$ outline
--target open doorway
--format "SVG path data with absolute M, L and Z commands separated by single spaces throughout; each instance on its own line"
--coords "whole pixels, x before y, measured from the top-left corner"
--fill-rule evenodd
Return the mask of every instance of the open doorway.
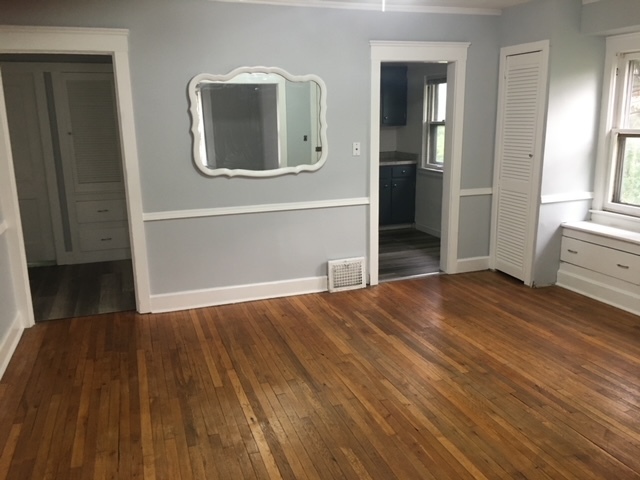
M 399 62 L 385 62 L 381 64 L 380 163 L 379 218 L 379 281 L 388 281 L 438 273 L 440 269 L 440 251 L 443 167 L 444 163 L 446 122 L 447 63 Z
M 16 183 L 35 321 L 40 321 L 136 309 L 122 162 L 114 84 L 112 60 L 108 55 L 40 55 L 10 54 L 0 56 Z
M 381 68 L 384 63 L 413 64 L 440 63 L 446 65 L 446 124 L 441 174 L 442 193 L 438 195 L 442 203 L 440 211 L 440 271 L 447 273 L 455 273 L 459 270 L 458 259 L 458 233 L 462 155 L 462 129 L 463 125 L 466 60 L 469 43 L 405 42 L 371 41 L 371 83 L 370 170 L 369 266 L 369 284 L 376 285 L 379 281 L 380 221 L 381 207 L 380 203 L 381 147 L 380 131 L 381 119 Z

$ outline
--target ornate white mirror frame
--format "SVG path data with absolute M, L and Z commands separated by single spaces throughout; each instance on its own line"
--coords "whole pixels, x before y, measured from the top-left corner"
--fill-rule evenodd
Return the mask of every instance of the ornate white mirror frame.
M 270 177 L 305 171 L 317 171 L 325 162 L 328 154 L 326 131 L 326 85 L 318 76 L 310 74 L 297 76 L 275 67 L 240 67 L 225 75 L 198 74 L 189 82 L 188 91 L 190 106 L 193 157 L 196 167 L 206 176 L 229 176 Z

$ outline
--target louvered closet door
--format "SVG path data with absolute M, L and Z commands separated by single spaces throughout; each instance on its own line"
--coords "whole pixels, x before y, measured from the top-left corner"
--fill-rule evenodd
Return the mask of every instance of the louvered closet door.
M 532 265 L 538 190 L 536 170 L 541 160 L 541 152 L 536 151 L 538 131 L 541 127 L 539 113 L 543 106 L 541 78 L 543 54 L 538 52 L 507 56 L 503 70 L 504 74 L 501 92 L 501 110 L 499 114 L 497 157 L 498 176 L 495 251 L 495 268 L 530 284 L 531 265 Z

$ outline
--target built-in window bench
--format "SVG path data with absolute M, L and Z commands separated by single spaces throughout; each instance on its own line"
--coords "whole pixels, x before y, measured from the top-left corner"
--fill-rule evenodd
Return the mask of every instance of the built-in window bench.
M 560 264 L 557 280 L 557 285 L 634 313 L 640 315 L 640 233 L 630 231 L 590 222 L 571 222 L 562 225 L 563 230 Z

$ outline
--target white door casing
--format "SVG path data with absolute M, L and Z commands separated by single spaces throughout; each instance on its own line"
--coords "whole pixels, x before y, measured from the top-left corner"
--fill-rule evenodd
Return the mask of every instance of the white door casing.
M 42 27 L 0 26 L 0 53 L 80 54 L 90 54 L 111 55 L 113 63 L 120 136 L 128 215 L 129 229 L 137 308 L 138 313 L 150 312 L 150 288 L 148 260 L 143 219 L 141 186 L 139 172 L 129 65 L 128 46 L 128 30 L 119 29 Z M 18 209 L 10 210 L 4 221 L 11 225 L 20 222 Z M 25 284 L 15 283 L 20 290 L 16 296 L 26 296 L 31 307 L 28 279 Z M 15 182 L 12 165 L 8 168 L 4 156 L 0 161 L 0 171 L 11 172 L 12 181 Z M 31 316 L 27 326 L 33 325 L 33 311 Z M 20 228 L 19 239 L 23 243 L 23 236 Z M 26 257 L 22 268 L 26 273 Z M 7 115 L 3 105 L 2 115 Z M 17 205 L 17 193 L 15 193 L 15 202 Z
M 456 273 L 458 268 L 458 237 L 464 106 L 467 51 L 470 43 L 371 41 L 371 97 L 370 150 L 370 199 L 368 264 L 369 284 L 374 285 L 378 284 L 379 239 L 379 178 L 380 104 L 380 70 L 382 62 L 411 62 L 420 63 L 443 62 L 448 63 L 447 70 L 448 97 L 447 102 L 447 126 L 445 138 L 445 156 L 443 172 L 443 189 L 440 269 L 446 273 Z
M 12 155 L 2 80 L 2 74 L 0 70 L 0 235 L 6 236 L 7 258 L 0 258 L 0 264 L 8 266 L 14 292 L 15 307 L 17 314 L 19 327 L 26 328 L 34 325 L 34 314 L 29 287 L 29 283 L 26 259 L 26 255 L 20 218 L 19 204 Z M 1 376 L 8 361 L 4 356 L 0 359 L 2 363 Z M 0 338 L 0 342 L 4 344 L 4 339 Z
M 527 285 L 533 285 L 533 265 L 539 208 L 543 152 L 543 138 L 547 96 L 549 41 L 501 48 L 498 107 L 496 134 L 494 181 L 494 193 L 492 209 L 491 267 L 504 272 L 521 280 Z

